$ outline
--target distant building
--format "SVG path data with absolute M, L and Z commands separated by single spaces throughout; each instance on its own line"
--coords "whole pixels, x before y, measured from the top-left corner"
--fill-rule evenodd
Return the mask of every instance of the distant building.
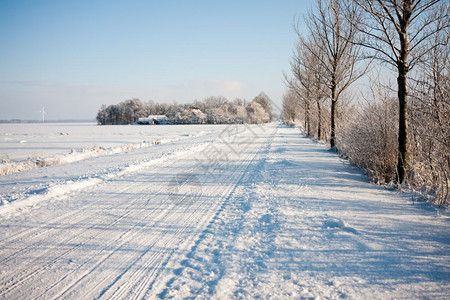
M 152 125 L 169 124 L 169 122 L 168 118 L 164 115 L 150 115 L 146 118 L 139 118 L 137 122 L 139 124 L 148 125 L 148 124 Z

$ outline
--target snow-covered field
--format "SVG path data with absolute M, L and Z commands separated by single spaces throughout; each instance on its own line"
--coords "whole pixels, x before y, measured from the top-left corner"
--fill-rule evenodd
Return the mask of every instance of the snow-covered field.
M 0 124 L 0 175 L 8 174 L 44 166 L 62 164 L 99 156 L 148 147 L 154 145 L 205 134 L 210 131 L 216 131 L 224 126 L 164 126 L 99 126 L 95 123 L 39 123 L 35 124 Z
M 53 131 L 70 133 L 57 136 L 52 143 L 46 133 L 35 139 L 35 150 L 55 149 L 52 155 L 63 154 L 74 145 L 81 147 L 93 141 L 106 148 L 151 141 L 148 146 L 108 153 L 63 164 L 33 169 L 0 177 L 0 299 L 64 298 L 68 299 L 207 298 L 271 298 L 275 299 L 324 298 L 387 299 L 433 298 L 448 299 L 450 295 L 450 219 L 447 211 L 438 211 L 428 204 L 413 202 L 409 196 L 368 183 L 364 175 L 324 147 L 302 136 L 298 130 L 277 124 L 268 124 L 263 126 L 207 126 L 103 127 L 104 132 L 96 131 L 99 127 L 77 128 Z M 27 143 L 11 143 L 11 149 L 1 148 L 13 159 L 21 160 L 30 153 L 14 158 L 14 149 L 32 142 L 32 138 L 25 138 L 9 129 L 10 136 Z M 66 138 L 67 147 L 57 145 L 62 137 Z M 167 138 L 165 143 L 153 143 L 160 138 Z M 124 136 L 114 135 L 122 129 Z

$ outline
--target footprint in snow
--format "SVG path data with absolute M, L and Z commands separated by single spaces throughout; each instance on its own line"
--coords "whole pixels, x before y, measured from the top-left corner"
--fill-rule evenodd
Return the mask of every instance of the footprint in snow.
M 260 224 L 261 223 L 269 224 L 272 223 L 272 219 L 273 219 L 272 215 L 268 214 L 266 214 L 262 216 L 259 220 Z

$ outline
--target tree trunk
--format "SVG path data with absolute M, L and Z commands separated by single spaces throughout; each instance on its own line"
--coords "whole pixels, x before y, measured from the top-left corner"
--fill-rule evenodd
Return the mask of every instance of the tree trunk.
M 320 100 L 317 101 L 318 117 L 318 139 L 320 142 L 321 138 L 321 107 Z
M 331 132 L 330 145 L 332 150 L 334 150 L 336 149 L 335 132 L 335 121 L 337 110 L 336 90 L 336 85 L 334 81 L 332 82 L 331 97 L 332 95 L 331 104 Z
M 404 182 L 406 174 L 406 170 L 408 163 L 408 148 L 407 125 L 408 114 L 407 111 L 407 97 L 408 93 L 407 88 L 407 74 L 409 70 L 408 65 L 409 43 L 407 31 L 408 23 L 407 19 L 403 19 L 400 23 L 401 28 L 401 32 L 399 33 L 400 43 L 401 46 L 399 59 L 397 63 L 398 67 L 398 79 L 397 77 L 398 87 L 399 113 L 398 144 L 397 180 L 397 184 L 401 184 Z
M 305 107 L 306 107 L 305 113 L 306 115 L 305 122 L 306 126 L 307 136 L 311 136 L 311 132 L 310 119 L 310 107 L 309 103 L 306 103 Z
M 307 128 L 307 111 L 305 108 L 305 112 L 304 125 L 305 131 Z
M 408 148 L 407 125 L 407 120 L 408 116 L 407 109 L 407 95 L 408 93 L 406 83 L 407 68 L 404 66 L 399 66 L 399 75 L 397 80 L 398 84 L 399 113 L 398 144 L 398 152 L 397 175 L 397 183 L 401 185 L 404 181 L 406 174 L 406 168 L 408 161 Z

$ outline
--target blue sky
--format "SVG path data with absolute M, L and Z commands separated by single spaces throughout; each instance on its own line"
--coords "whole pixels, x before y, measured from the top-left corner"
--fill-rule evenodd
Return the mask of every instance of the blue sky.
M 291 26 L 294 16 L 301 16 L 314 4 L 314 0 L 244 1 L 95 1 L 0 0 L 0 92 L 0 119 L 39 119 L 41 107 L 45 107 L 48 119 L 93 119 L 101 104 L 114 104 L 133 97 L 146 101 L 187 103 L 196 99 L 201 100 L 209 96 L 225 96 L 231 100 L 238 97 L 250 100 L 263 90 L 279 105 L 285 88 L 281 72 L 289 70 L 289 61 L 296 38 Z

